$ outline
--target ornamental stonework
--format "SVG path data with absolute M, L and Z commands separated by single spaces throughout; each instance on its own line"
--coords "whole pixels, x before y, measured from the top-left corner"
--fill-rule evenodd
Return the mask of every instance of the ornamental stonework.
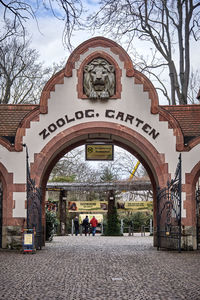
M 91 99 L 108 99 L 114 95 L 115 93 L 116 86 L 115 71 L 115 67 L 108 62 L 108 61 L 104 59 L 99 57 L 94 59 L 88 64 L 84 67 L 83 74 L 83 91 L 86 96 Z

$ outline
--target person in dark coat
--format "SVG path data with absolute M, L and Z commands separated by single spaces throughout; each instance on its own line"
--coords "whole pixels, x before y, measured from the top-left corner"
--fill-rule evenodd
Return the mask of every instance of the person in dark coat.
M 86 237 L 88 232 L 88 231 L 90 223 L 89 224 L 89 219 L 87 215 L 85 218 L 86 219 L 84 219 L 82 224 L 84 228 L 85 234 Z
M 74 220 L 75 234 L 77 236 L 79 232 L 79 220 L 77 215 Z

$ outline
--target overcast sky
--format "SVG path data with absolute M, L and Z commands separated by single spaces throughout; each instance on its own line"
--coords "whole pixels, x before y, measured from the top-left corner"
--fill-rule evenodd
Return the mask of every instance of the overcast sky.
M 63 22 L 55 18 L 51 12 L 48 13 L 45 9 L 39 9 L 37 17 L 38 25 L 35 20 L 29 19 L 26 26 L 31 38 L 32 43 L 30 47 L 37 49 L 40 55 L 40 59 L 44 62 L 46 66 L 51 66 L 53 62 L 58 63 L 62 60 L 66 61 L 70 54 L 68 49 L 64 48 L 62 41 L 62 35 L 64 26 Z M 92 37 L 92 33 L 85 30 L 81 31 L 74 32 L 73 36 L 72 41 L 73 46 L 76 47 L 84 41 Z M 193 68 L 198 68 L 199 64 L 199 56 L 200 42 L 194 43 L 191 46 L 191 60 Z M 83 0 L 84 9 L 87 10 L 87 14 L 91 13 L 98 8 L 97 4 L 98 0 Z M 149 44 L 147 47 L 144 41 L 140 42 L 134 39 L 134 45 L 137 49 L 139 53 L 147 54 L 150 56 Z M 163 98 L 159 95 L 160 100 L 160 104 L 168 104 Z M 94 36 L 101 35 L 105 36 L 103 33 L 99 32 Z M 166 74 L 166 80 L 169 80 L 168 74 Z M 125 45 L 121 45 L 125 48 Z
M 29 20 L 26 25 L 27 29 L 30 34 L 32 45 L 31 43 L 32 48 L 37 49 L 40 55 L 42 61 L 48 66 L 55 62 L 57 63 L 64 59 L 68 60 L 67 59 L 70 53 L 64 46 L 62 42 L 62 36 L 63 32 L 64 24 L 63 22 L 57 19 L 50 13 L 43 11 L 37 17 L 37 24 L 35 20 Z M 76 47 L 84 41 L 92 37 L 91 32 L 83 31 L 78 31 L 74 32 L 72 39 L 73 46 Z M 83 2 L 84 8 L 88 13 L 92 13 L 97 7 L 97 2 L 99 1 L 93 0 L 84 0 Z

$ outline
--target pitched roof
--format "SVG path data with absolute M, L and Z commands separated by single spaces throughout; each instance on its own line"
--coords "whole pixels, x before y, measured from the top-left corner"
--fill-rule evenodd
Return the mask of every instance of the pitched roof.
M 185 140 L 189 141 L 193 138 L 200 136 L 200 105 L 178 105 L 174 106 L 159 106 L 163 109 L 167 110 L 175 119 L 179 125 L 182 131 Z
M 30 105 L 26 104 L 18 105 L 7 105 L 1 104 L 0 107 L 0 135 L 1 137 L 5 137 L 10 141 L 15 137 L 17 130 L 25 116 L 27 115 L 36 108 L 39 106 L 37 105 Z

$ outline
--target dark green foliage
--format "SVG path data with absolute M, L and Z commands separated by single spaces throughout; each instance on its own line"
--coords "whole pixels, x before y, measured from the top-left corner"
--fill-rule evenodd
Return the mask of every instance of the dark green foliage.
M 55 233 L 56 229 L 56 228 L 58 225 L 58 221 L 56 215 L 57 214 L 53 211 L 49 211 L 51 210 L 46 209 L 46 239 L 47 241 L 51 241 L 53 238 L 53 234 Z
M 100 176 L 100 180 L 103 182 L 111 182 L 117 180 L 117 174 L 114 173 L 114 170 L 112 170 L 112 166 L 108 167 L 107 165 L 102 171 L 102 175 Z
M 144 212 L 137 212 L 129 216 L 127 216 L 123 218 L 124 223 L 124 227 L 132 226 L 134 227 L 134 231 L 139 231 L 141 230 L 141 226 L 144 225 L 145 227 L 149 226 L 150 222 L 150 218 L 151 219 L 153 218 L 152 213 Z
M 108 236 L 119 236 L 121 235 L 120 230 L 120 225 L 117 213 L 117 211 L 116 207 L 114 207 L 112 213 L 108 214 L 107 219 L 107 223 L 105 229 L 105 235 Z

